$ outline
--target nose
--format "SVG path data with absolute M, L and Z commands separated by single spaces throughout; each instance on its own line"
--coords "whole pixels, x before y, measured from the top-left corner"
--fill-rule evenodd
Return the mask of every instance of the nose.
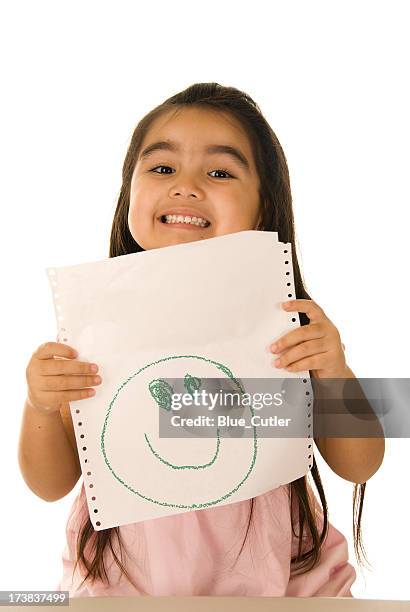
M 203 191 L 196 183 L 193 177 L 189 176 L 185 173 L 184 175 L 181 174 L 176 180 L 174 185 L 170 189 L 170 197 L 181 197 L 202 199 L 204 195 Z

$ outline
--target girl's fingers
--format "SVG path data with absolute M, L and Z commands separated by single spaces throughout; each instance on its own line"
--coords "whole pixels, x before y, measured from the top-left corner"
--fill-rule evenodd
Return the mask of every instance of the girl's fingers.
M 57 392 L 43 392 L 41 396 L 46 398 L 45 403 L 50 404 L 55 403 L 56 405 L 60 405 L 63 403 L 75 401 L 91 397 L 97 392 L 93 389 L 80 389 L 78 390 L 68 390 Z M 51 399 L 47 400 L 48 396 Z
M 64 391 L 76 389 L 78 390 L 83 388 L 101 384 L 101 376 L 67 376 L 63 375 L 61 376 L 43 376 L 41 380 L 41 391 Z
M 284 367 L 301 359 L 317 354 L 325 353 L 327 350 L 326 342 L 321 338 L 317 339 L 304 342 L 295 347 L 293 347 L 284 352 L 280 355 L 279 362 L 276 367 Z M 275 365 L 278 360 L 275 360 Z
M 95 373 L 98 371 L 98 366 L 95 364 L 87 362 L 83 362 L 71 359 L 70 360 L 52 359 L 40 360 L 37 362 L 38 372 L 42 375 L 71 375 L 76 374 L 78 375 L 83 374 L 83 375 Z
M 76 361 L 78 354 L 76 350 L 68 345 L 55 342 L 48 342 L 41 345 L 34 354 L 37 371 L 42 375 L 56 375 L 87 374 L 96 373 L 98 370 L 98 365 L 87 362 Z
M 292 363 L 286 366 L 285 370 L 295 372 L 299 371 L 316 370 L 325 369 L 327 364 L 327 353 L 320 353 L 312 356 Z
M 312 300 L 304 299 L 294 299 L 282 304 L 283 309 L 288 312 L 302 312 L 306 314 L 310 321 L 310 322 L 315 323 L 322 320 L 327 318 L 323 310 L 317 303 Z
M 36 358 L 43 360 L 50 359 L 54 356 L 63 357 L 68 359 L 72 359 L 78 356 L 78 354 L 76 350 L 68 345 L 60 343 L 54 342 L 46 342 L 38 347 L 34 354 Z
M 96 390 L 89 387 L 101 384 L 101 377 L 94 374 L 99 368 L 94 364 L 77 361 L 78 353 L 73 347 L 56 342 L 45 342 L 33 354 L 27 367 L 26 374 L 28 389 L 27 397 L 31 404 L 40 410 L 52 413 L 60 409 L 62 404 L 87 398 L 95 394 Z
M 326 337 L 325 331 L 318 325 L 305 325 L 289 332 L 270 345 L 270 349 L 274 354 L 278 354 L 292 347 L 307 341 Z

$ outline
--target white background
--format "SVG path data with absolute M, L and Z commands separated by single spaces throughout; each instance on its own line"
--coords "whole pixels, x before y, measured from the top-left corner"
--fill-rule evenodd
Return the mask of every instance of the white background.
M 52 589 L 60 577 L 67 516 L 80 484 L 65 498 L 52 504 L 35 496 L 24 483 L 17 463 L 17 444 L 26 390 L 25 369 L 32 352 L 43 342 L 56 340 L 56 321 L 45 269 L 108 257 L 109 232 L 121 183 L 121 168 L 132 131 L 142 116 L 169 96 L 196 82 L 212 81 L 242 89 L 256 100 L 284 148 L 290 170 L 300 262 L 309 293 L 338 327 L 345 345 L 348 364 L 358 377 L 409 377 L 408 284 L 409 126 L 407 3 L 395 1 L 225 2 L 73 2 L 15 1 L 2 2 L 0 15 L 1 99 L 0 129 L 1 180 L 2 352 L 2 437 L 0 451 L 3 500 L 0 505 L 2 540 L 0 589 Z M 408 575 L 408 489 L 409 439 L 387 439 L 384 464 L 368 483 L 363 518 L 364 541 L 373 570 L 360 574 L 352 589 L 354 597 L 410 599 Z M 335 475 L 316 452 L 328 500 L 331 522 L 348 537 L 351 562 L 355 564 L 352 540 L 352 484 Z

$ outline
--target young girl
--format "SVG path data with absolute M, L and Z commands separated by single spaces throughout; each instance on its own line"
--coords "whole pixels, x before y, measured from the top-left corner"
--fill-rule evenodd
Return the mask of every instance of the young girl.
M 294 246 L 295 236 L 288 169 L 281 145 L 256 104 L 246 93 L 214 83 L 198 83 L 175 95 L 146 115 L 135 128 L 123 167 L 123 181 L 112 226 L 110 257 L 252 229 L 278 231 L 280 241 L 291 243 L 297 299 L 283 307 L 300 315 L 301 326 L 282 337 L 271 350 L 278 358 L 273 365 L 294 372 L 308 370 L 315 377 L 355 378 L 346 361 L 338 330 L 305 291 Z M 63 575 L 57 589 L 68 590 L 71 596 L 133 595 L 328 596 L 352 596 L 350 588 L 357 574 L 348 561 L 347 539 L 329 523 L 326 500 L 314 457 L 311 475 L 320 497 L 320 505 L 305 477 L 250 500 L 179 514 L 95 532 L 89 518 L 83 484 L 74 502 L 66 528 L 67 541 L 63 556 Z M 25 479 L 37 494 L 48 500 L 63 498 L 74 486 L 81 474 L 68 402 L 81 399 L 96 391 L 84 389 L 105 381 L 90 379 L 91 364 L 76 362 L 74 348 L 60 343 L 45 343 L 33 355 L 27 369 L 28 393 L 21 443 L 21 466 Z M 354 483 L 354 538 L 356 557 L 361 543 L 360 523 L 366 480 L 376 472 L 383 459 L 384 439 L 328 439 L 314 439 L 323 457 L 337 474 Z M 59 432 L 59 456 L 67 452 L 67 461 L 60 461 L 60 473 L 31 473 L 35 450 L 29 449 L 29 430 L 44 436 L 53 428 Z M 51 452 L 45 443 L 41 453 Z

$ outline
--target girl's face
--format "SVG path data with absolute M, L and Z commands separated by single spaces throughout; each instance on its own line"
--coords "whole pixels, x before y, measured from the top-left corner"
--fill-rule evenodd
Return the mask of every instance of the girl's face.
M 170 111 L 156 119 L 144 138 L 131 180 L 130 203 L 128 218 L 129 229 L 135 241 L 146 250 L 204 239 L 245 230 L 255 229 L 260 219 L 259 182 L 249 139 L 238 121 L 229 114 L 218 111 L 198 109 L 193 107 Z M 182 218 L 193 223 L 180 222 Z

